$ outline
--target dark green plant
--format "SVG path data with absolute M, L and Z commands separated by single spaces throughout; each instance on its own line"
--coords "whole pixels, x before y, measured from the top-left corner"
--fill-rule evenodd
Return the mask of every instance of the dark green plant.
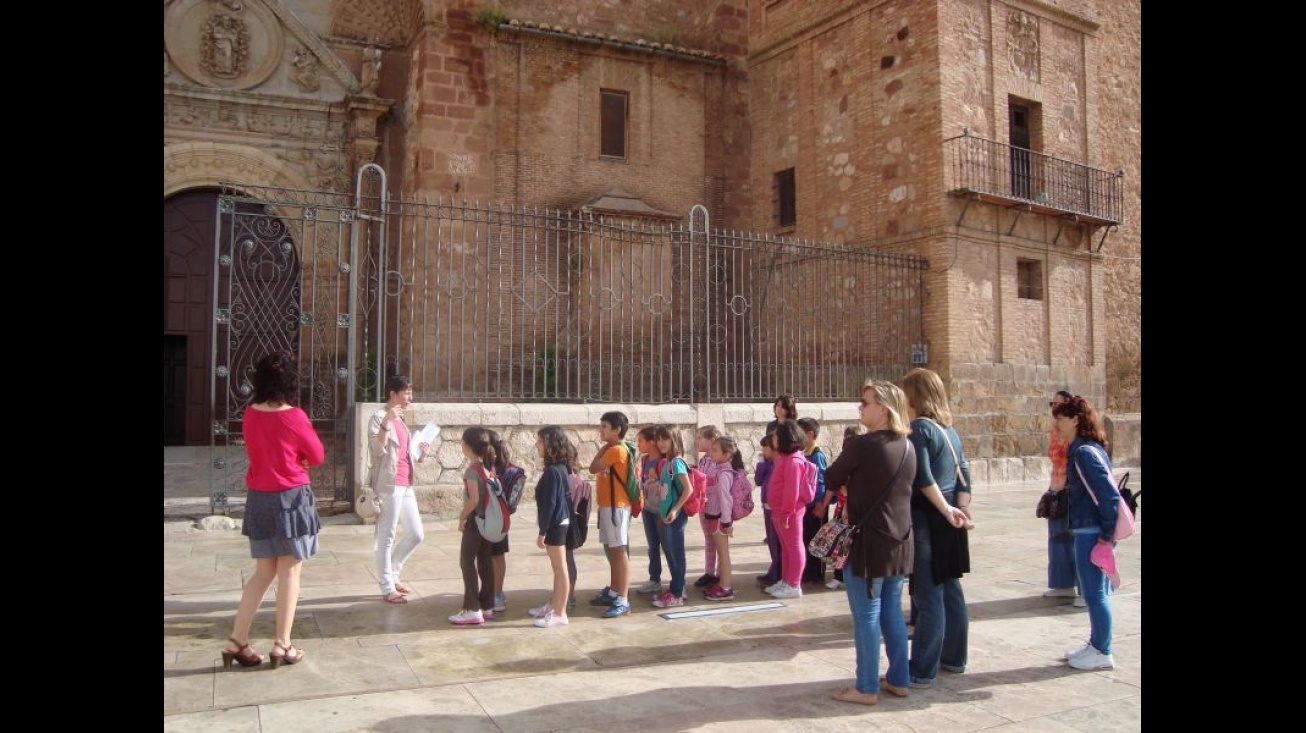
M 534 386 L 535 400 L 542 402 L 556 398 L 558 387 L 558 363 L 556 346 L 551 345 L 546 347 L 536 355 L 535 360 L 537 367 Z
M 358 371 L 356 381 L 355 401 L 366 402 L 374 401 L 376 397 L 375 393 L 378 382 L 376 353 L 368 351 L 364 353 L 361 367 Z
M 500 25 L 507 23 L 510 19 L 508 15 L 502 11 L 493 7 L 487 6 L 478 11 L 474 19 L 475 24 L 484 29 L 493 35 L 497 33 Z

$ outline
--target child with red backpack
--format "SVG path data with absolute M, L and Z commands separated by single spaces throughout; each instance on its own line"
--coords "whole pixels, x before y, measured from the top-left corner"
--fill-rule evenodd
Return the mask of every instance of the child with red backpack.
M 719 436 L 712 441 L 707 462 L 714 465 L 713 479 L 709 485 L 706 505 L 703 515 L 709 537 L 715 550 L 714 557 L 719 575 L 717 582 L 705 591 L 704 598 L 709 601 L 725 601 L 734 599 L 732 587 L 732 569 L 728 543 L 733 536 L 733 524 L 736 519 L 735 498 L 736 483 L 748 487 L 748 478 L 735 441 L 729 437 Z

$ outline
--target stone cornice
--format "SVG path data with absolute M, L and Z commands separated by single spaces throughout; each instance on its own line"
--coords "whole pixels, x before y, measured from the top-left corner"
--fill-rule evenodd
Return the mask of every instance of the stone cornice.
M 336 101 L 329 101 L 232 89 L 202 88 L 181 84 L 164 82 L 165 106 L 170 98 L 223 102 L 254 107 L 274 108 L 284 110 L 338 114 L 344 111 L 348 105 L 344 100 Z

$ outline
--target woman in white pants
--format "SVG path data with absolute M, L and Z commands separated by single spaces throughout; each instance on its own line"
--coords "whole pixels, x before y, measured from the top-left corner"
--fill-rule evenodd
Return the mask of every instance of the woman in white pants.
M 403 419 L 404 410 L 411 404 L 413 393 L 409 379 L 404 376 L 392 376 L 386 383 L 387 402 L 385 408 L 374 412 L 369 421 L 369 445 L 372 467 L 370 482 L 380 504 L 380 511 L 377 517 L 375 551 L 382 597 L 388 603 L 405 603 L 411 588 L 399 580 L 403 564 L 425 537 L 413 487 L 414 466 L 410 449 L 411 434 Z M 429 444 L 422 444 L 417 462 L 421 462 L 429 449 Z M 404 536 L 396 543 L 397 528 L 402 523 Z

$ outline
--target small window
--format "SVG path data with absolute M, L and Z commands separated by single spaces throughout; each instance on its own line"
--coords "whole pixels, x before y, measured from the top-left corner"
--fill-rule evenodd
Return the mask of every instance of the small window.
M 776 224 L 780 227 L 790 227 L 796 224 L 796 202 L 795 171 L 792 167 L 774 174 Z
M 603 90 L 601 94 L 601 156 L 625 159 L 627 155 L 626 148 L 628 105 L 629 97 L 627 92 Z
M 1042 262 L 1037 260 L 1017 259 L 1017 296 L 1022 299 L 1043 300 L 1043 283 Z

